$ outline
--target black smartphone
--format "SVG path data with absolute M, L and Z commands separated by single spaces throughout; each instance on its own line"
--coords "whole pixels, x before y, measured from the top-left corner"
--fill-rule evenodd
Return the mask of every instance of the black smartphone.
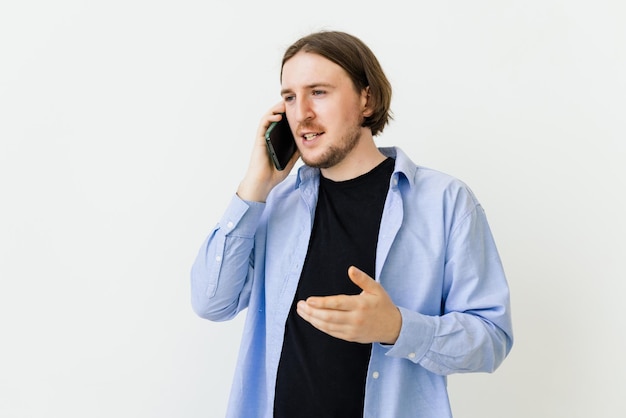
M 297 147 L 285 114 L 283 112 L 281 121 L 271 123 L 265 134 L 265 136 L 268 152 L 277 170 L 282 171 L 286 166 L 293 155 L 296 151 Z

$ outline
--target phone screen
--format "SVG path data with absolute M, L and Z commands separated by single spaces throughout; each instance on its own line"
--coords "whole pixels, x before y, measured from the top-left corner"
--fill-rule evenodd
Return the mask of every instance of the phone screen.
M 293 135 L 290 128 L 285 114 L 283 112 L 281 121 L 272 123 L 266 132 L 265 137 L 269 154 L 277 170 L 282 172 L 297 149 Z

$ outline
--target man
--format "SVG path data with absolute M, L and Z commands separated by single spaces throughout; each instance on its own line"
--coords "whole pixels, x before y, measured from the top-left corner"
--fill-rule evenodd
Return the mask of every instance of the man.
M 302 38 L 285 51 L 281 74 L 282 100 L 261 119 L 247 172 L 224 215 L 203 245 L 191 270 L 192 304 L 198 316 L 217 321 L 228 320 L 247 307 L 248 312 L 228 408 L 228 417 L 274 417 L 279 418 L 320 417 L 440 417 L 451 417 L 445 376 L 455 372 L 493 372 L 509 353 L 513 341 L 509 305 L 509 291 L 501 263 L 482 208 L 470 190 L 462 182 L 442 173 L 415 165 L 399 148 L 378 149 L 373 141 L 390 119 L 391 88 L 374 54 L 359 39 L 342 32 L 318 32 Z M 284 112 L 299 148 L 284 171 L 275 170 L 268 156 L 263 136 L 271 122 L 280 120 Z M 304 162 L 295 175 L 288 175 L 299 157 Z

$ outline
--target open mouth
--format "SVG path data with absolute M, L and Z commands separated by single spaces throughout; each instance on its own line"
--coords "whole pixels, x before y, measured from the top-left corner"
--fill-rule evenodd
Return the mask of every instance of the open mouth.
M 309 141 L 323 134 L 323 132 L 318 132 L 320 133 L 309 133 L 302 135 L 302 136 L 305 141 Z

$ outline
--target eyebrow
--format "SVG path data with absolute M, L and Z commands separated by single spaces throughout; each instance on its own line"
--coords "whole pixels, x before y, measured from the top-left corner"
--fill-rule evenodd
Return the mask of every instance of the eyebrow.
M 305 86 L 304 88 L 309 90 L 313 90 L 317 88 L 323 87 L 328 88 L 332 88 L 335 86 L 329 83 L 323 83 L 319 82 L 321 83 L 313 83 Z M 288 93 L 293 93 L 293 89 L 282 89 L 280 93 L 282 95 L 281 96 Z

